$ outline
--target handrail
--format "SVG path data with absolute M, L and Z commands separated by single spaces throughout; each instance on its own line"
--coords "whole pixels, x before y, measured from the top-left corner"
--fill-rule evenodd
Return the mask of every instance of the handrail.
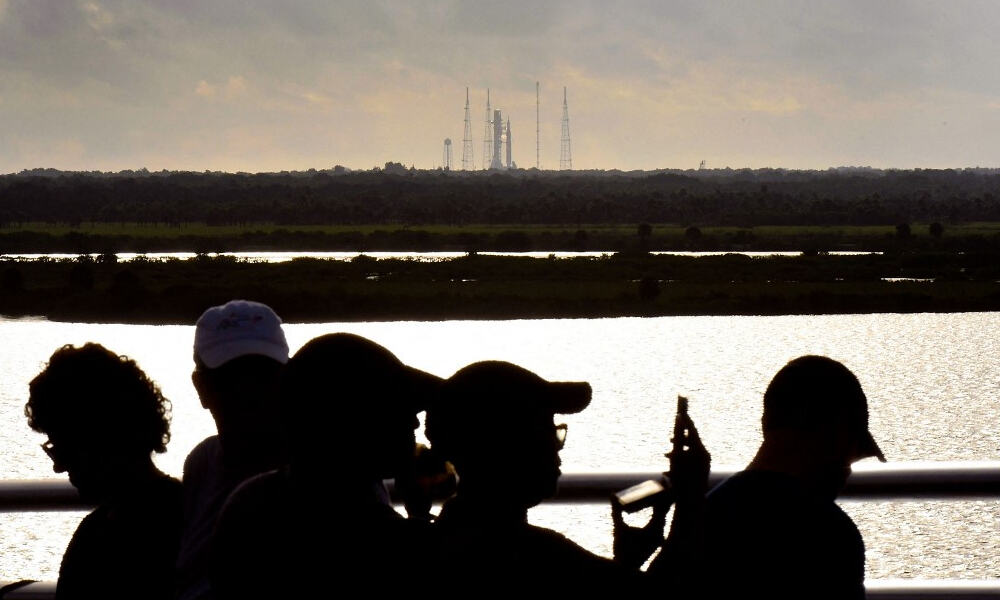
M 896 463 L 888 465 L 863 465 L 853 473 L 839 498 L 845 500 L 948 500 L 1000 498 L 1000 462 Z M 888 579 L 866 581 L 866 597 L 870 600 L 1000 600 L 1000 580 L 913 580 Z M 74 488 L 66 481 L 52 480 L 0 480 L 0 512 L 88 510 L 91 506 L 80 500 Z M 560 478 L 558 495 L 547 502 L 564 503 L 605 503 L 613 492 L 647 479 L 659 477 L 659 472 L 633 472 L 629 473 L 566 473 Z M 55 586 L 54 582 L 35 582 L 6 593 L 2 600 L 50 600 L 54 598 Z M 710 485 L 714 485 L 731 475 L 734 471 L 721 469 L 711 472 Z
M 1000 498 L 1000 462 L 950 462 L 946 463 L 899 463 L 883 466 L 867 466 L 857 469 L 851 476 L 845 489 L 838 497 L 843 500 L 947 500 Z M 67 481 L 53 480 L 0 480 L 0 512 L 88 510 L 93 507 L 80 499 L 75 490 Z M 632 472 L 628 473 L 570 473 L 561 475 L 557 497 L 545 501 L 557 503 L 605 503 L 612 493 L 644 480 L 662 476 L 656 472 Z M 710 477 L 710 485 L 714 485 L 733 474 L 733 470 L 713 470 Z
M 940 463 L 915 462 L 887 465 L 866 465 L 855 470 L 850 477 L 846 487 L 837 497 L 841 500 L 943 500 L 1000 498 L 1000 462 L 956 462 Z M 612 493 L 648 479 L 660 477 L 660 473 L 640 473 L 601 473 L 565 474 L 560 478 L 558 495 L 546 502 L 577 503 L 605 503 Z M 716 485 L 736 472 L 732 470 L 713 470 L 710 476 L 709 487 Z
M 1000 583 L 996 580 L 874 580 L 865 582 L 867 600 L 997 600 L 1000 596 Z M 55 600 L 55 582 L 34 582 L 6 593 L 2 596 L 2 600 Z M 0 582 L 1 586 L 6 582 Z

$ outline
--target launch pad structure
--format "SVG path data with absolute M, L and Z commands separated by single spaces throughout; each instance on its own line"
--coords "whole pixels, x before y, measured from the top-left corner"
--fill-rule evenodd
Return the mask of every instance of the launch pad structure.
M 505 116 L 501 110 L 492 106 L 490 89 L 487 87 L 483 142 L 483 150 L 481 162 L 482 170 L 516 169 L 517 165 L 513 160 L 511 120 L 509 114 Z M 475 169 L 473 150 L 471 112 L 468 86 L 464 111 L 464 128 L 462 154 L 462 169 L 468 172 Z M 566 88 L 564 87 L 560 160 L 560 170 L 572 170 L 572 162 L 570 150 L 568 106 Z M 540 82 L 536 82 L 536 157 L 535 168 L 540 170 Z M 451 168 L 450 140 L 448 140 L 445 162 L 446 168 Z

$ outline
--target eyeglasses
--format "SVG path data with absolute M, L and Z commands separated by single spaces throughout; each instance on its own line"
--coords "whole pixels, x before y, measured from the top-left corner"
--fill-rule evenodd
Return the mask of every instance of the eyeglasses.
M 564 448 L 566 440 L 568 426 L 565 424 L 559 424 L 555 426 L 555 435 L 557 443 L 557 449 L 561 450 Z
M 40 444 L 40 446 L 49 458 L 54 462 L 58 462 L 58 452 L 54 444 L 50 440 L 46 440 L 44 443 Z

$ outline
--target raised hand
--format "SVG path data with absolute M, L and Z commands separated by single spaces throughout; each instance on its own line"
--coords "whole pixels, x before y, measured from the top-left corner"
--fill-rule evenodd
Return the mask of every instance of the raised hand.
M 670 462 L 670 468 L 667 474 L 673 487 L 678 505 L 688 505 L 702 502 L 707 491 L 711 460 L 711 456 L 703 444 L 693 421 L 685 411 L 678 414 L 675 430 L 675 437 L 672 441 L 675 449 L 666 455 Z
M 642 527 L 632 527 L 625 523 L 622 506 L 613 498 L 611 502 L 614 540 L 613 545 L 614 559 L 625 566 L 636 569 L 640 568 L 664 541 L 663 537 L 667 514 L 671 504 L 671 494 L 661 494 L 658 501 L 653 504 L 653 514 L 648 523 Z

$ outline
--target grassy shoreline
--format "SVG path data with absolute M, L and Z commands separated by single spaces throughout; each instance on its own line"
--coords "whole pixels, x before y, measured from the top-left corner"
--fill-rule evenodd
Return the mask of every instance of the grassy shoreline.
M 290 226 L 253 224 L 238 225 L 107 223 L 56 224 L 36 223 L 10 224 L 0 229 L 0 253 L 66 253 L 139 252 L 328 251 L 625 251 L 653 250 L 730 251 L 806 251 L 843 250 L 883 251 L 1000 251 L 1000 222 L 945 225 L 939 235 L 932 235 L 927 223 L 912 223 L 904 236 L 895 226 L 774 226 L 736 227 L 728 226 L 684 227 L 674 224 L 650 224 L 644 235 L 636 225 L 593 224 L 563 225 L 438 225 L 416 226 L 388 225 L 336 225 Z
M 304 259 L 274 264 L 255 263 L 224 257 L 174 261 L 103 262 L 88 260 L 42 261 L 0 261 L 0 314 L 11 317 L 41 316 L 60 321 L 191 324 L 205 307 L 242 296 L 270 303 L 288 322 L 617 317 L 624 316 L 830 314 L 893 312 L 959 312 L 1000 310 L 1000 261 L 995 254 L 916 253 L 860 256 L 810 256 L 755 258 L 737 255 L 706 257 L 627 255 L 564 259 L 541 259 L 474 255 L 430 264 L 411 260 L 360 257 L 347 262 Z

